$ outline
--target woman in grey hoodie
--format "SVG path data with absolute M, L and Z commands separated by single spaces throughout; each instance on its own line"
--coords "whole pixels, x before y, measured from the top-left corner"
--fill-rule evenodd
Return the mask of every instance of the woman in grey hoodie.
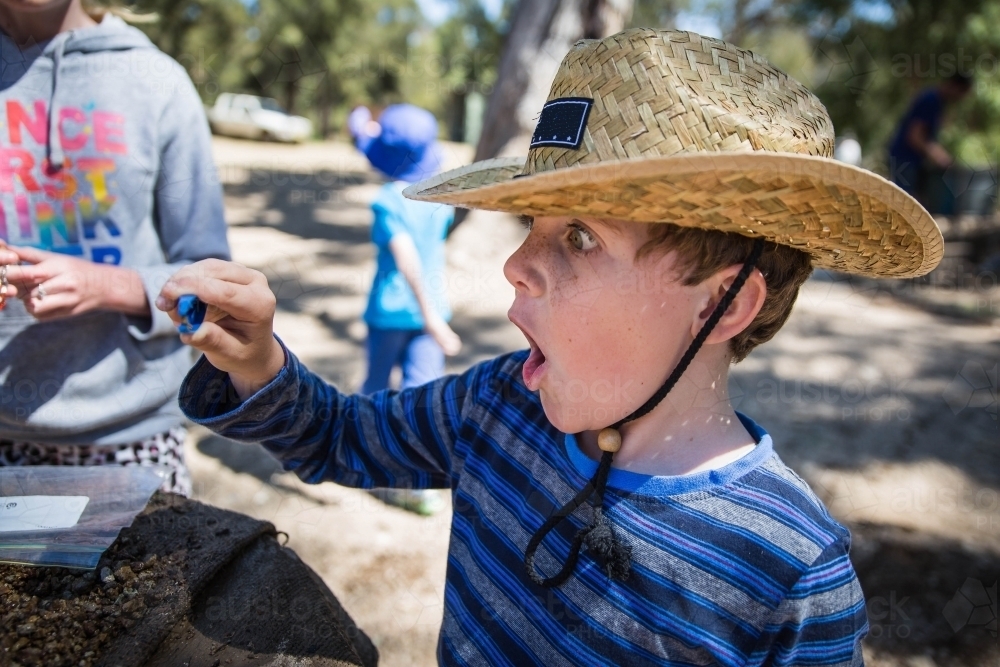
M 75 0 L 0 0 L 0 240 L 0 264 L 7 264 L 8 300 L 0 315 L 0 465 L 168 464 L 175 472 L 163 487 L 188 494 L 191 484 L 181 455 L 185 433 L 175 394 L 192 360 L 166 315 L 150 307 L 165 280 L 181 265 L 204 258 L 229 258 L 221 194 L 210 151 L 210 136 L 200 99 L 185 71 L 139 32 L 114 16 L 93 17 Z

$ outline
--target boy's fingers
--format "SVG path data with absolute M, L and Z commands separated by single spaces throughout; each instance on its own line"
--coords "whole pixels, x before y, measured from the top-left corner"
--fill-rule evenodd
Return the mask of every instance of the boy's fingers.
M 245 285 L 253 282 L 256 272 L 236 263 L 213 259 L 207 259 L 184 267 L 179 270 L 162 286 L 160 296 L 164 298 L 161 304 L 158 299 L 157 307 L 163 310 L 168 310 L 174 307 L 179 296 L 186 294 L 197 293 L 197 286 L 200 280 L 214 278 Z
M 258 272 L 237 263 L 214 259 L 207 259 L 183 267 L 171 277 L 171 281 L 213 278 L 244 285 L 252 284 Z
M 210 322 L 205 322 L 192 334 L 184 334 L 180 336 L 182 342 L 208 355 L 217 355 L 225 359 L 239 358 L 239 354 L 243 346 L 238 340 L 217 324 Z
M 249 322 L 257 321 L 269 317 L 273 309 L 274 297 L 263 280 L 261 285 L 240 284 L 214 278 L 183 276 L 178 274 L 167 282 L 161 291 L 162 301 L 158 300 L 157 307 L 162 308 L 165 304 L 171 310 L 175 309 L 177 299 L 183 294 L 194 294 L 205 303 L 239 320 Z M 221 319 L 217 314 L 213 319 Z

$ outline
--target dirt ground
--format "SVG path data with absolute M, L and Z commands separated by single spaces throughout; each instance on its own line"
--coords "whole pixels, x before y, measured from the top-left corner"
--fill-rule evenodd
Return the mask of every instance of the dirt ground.
M 977 317 L 951 320 L 898 295 L 916 287 L 855 280 L 823 274 L 808 281 L 785 329 L 733 370 L 731 393 L 737 406 L 770 430 L 779 452 L 812 486 L 855 537 L 852 556 L 866 594 L 871 631 L 864 650 L 869 665 L 911 667 L 1000 665 L 997 637 L 997 581 L 1000 576 L 1000 442 L 997 418 L 997 364 L 1000 359 L 1000 294 L 988 278 L 970 298 Z M 373 270 L 369 205 L 381 181 L 351 147 L 341 144 L 278 145 L 217 139 L 214 147 L 224 186 L 234 259 L 267 273 L 278 299 L 277 332 L 310 367 L 345 390 L 355 390 L 363 380 L 365 327 L 360 319 Z M 260 447 L 237 445 L 195 428 L 187 451 L 197 499 L 271 521 L 289 536 L 289 544 L 325 581 L 379 648 L 384 665 L 433 665 L 441 618 L 450 510 L 425 518 L 387 506 L 367 493 L 330 484 L 310 487 L 282 470 Z M 500 269 L 524 232 L 507 216 L 473 215 L 449 241 L 449 290 L 464 351 L 448 363 L 454 372 L 496 354 L 523 347 L 523 338 L 504 316 L 513 294 Z M 448 145 L 447 162 L 456 166 L 470 159 L 467 146 Z

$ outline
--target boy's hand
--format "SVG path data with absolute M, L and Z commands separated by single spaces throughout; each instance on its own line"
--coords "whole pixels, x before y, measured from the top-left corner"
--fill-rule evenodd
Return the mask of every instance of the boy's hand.
M 194 294 L 208 306 L 205 320 L 194 334 L 181 334 L 181 341 L 204 353 L 209 362 L 220 371 L 227 372 L 241 398 L 245 400 L 275 377 L 284 365 L 284 352 L 273 335 L 273 319 L 276 301 L 263 274 L 235 263 L 209 259 L 192 264 L 180 270 L 165 283 L 156 302 L 156 307 L 168 313 L 175 322 L 181 321 L 176 310 L 178 298 L 185 294 Z
M 460 337 L 454 332 L 443 318 L 438 317 L 436 318 L 430 318 L 425 325 L 425 329 L 434 339 L 441 348 L 446 356 L 454 356 L 460 351 L 462 344 Z

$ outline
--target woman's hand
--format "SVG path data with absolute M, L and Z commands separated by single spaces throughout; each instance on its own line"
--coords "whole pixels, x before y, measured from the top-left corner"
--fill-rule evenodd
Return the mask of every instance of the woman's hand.
M 191 293 L 208 305 L 206 318 L 194 334 L 181 334 L 181 341 L 202 352 L 214 367 L 229 374 L 235 388 L 243 400 L 247 399 L 276 376 L 285 363 L 284 351 L 273 335 L 273 323 L 276 301 L 263 274 L 236 263 L 210 259 L 186 266 L 175 274 L 165 283 L 155 304 L 157 308 L 168 313 L 175 322 L 181 321 L 176 310 L 178 297 Z
M 16 254 L 18 261 L 26 264 L 8 266 L 7 280 L 15 287 L 28 312 L 41 321 L 62 318 L 102 309 L 113 310 L 136 316 L 150 316 L 149 306 L 142 281 L 138 273 L 130 269 L 111 265 L 98 264 L 78 258 L 28 247 L 11 246 L 6 249 Z
M 0 310 L 6 304 L 6 299 L 18 297 L 21 293 L 16 285 L 10 283 L 8 275 L 12 266 L 18 264 L 20 260 L 16 253 L 7 247 L 4 241 L 0 238 L 0 266 L 5 267 L 0 269 L 3 276 L 3 282 L 0 286 Z
M 462 344 L 460 337 L 454 332 L 443 318 L 437 317 L 432 317 L 425 324 L 425 329 L 434 339 L 441 348 L 446 356 L 454 356 L 460 351 Z

